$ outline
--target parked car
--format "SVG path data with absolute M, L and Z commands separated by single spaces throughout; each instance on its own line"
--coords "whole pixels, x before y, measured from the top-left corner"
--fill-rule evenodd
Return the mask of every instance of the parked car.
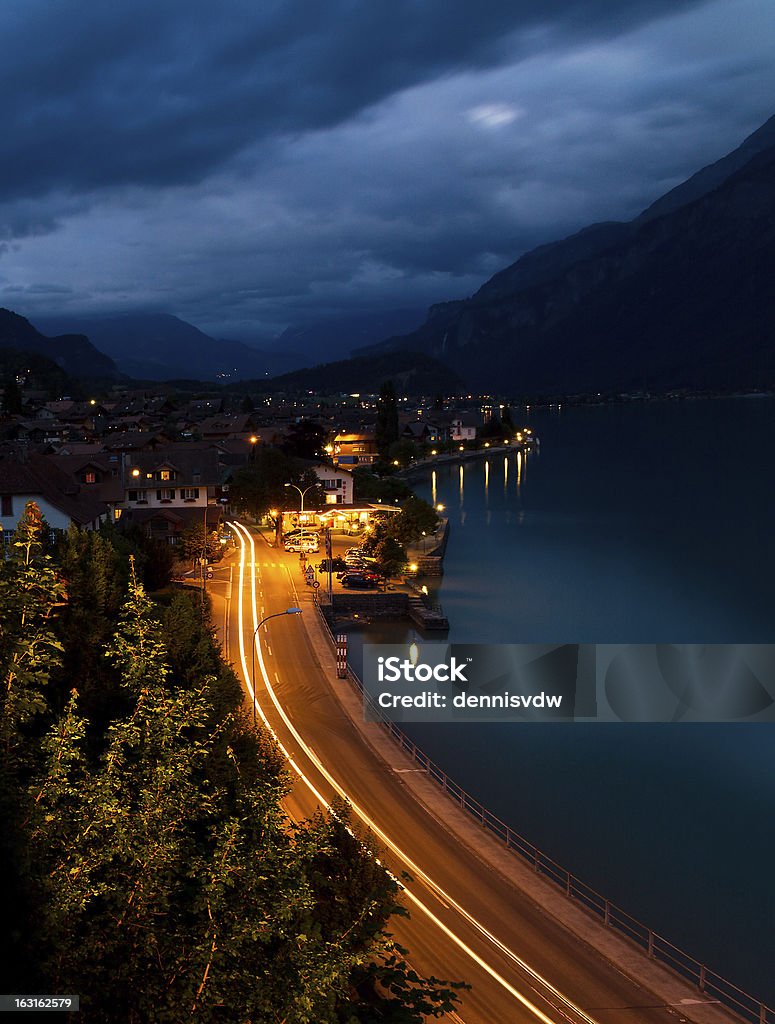
M 375 589 L 378 585 L 378 578 L 372 574 L 365 574 L 352 572 L 342 574 L 341 581 L 342 586 L 346 588 L 359 589 Z
M 285 541 L 284 547 L 286 552 L 302 552 L 317 553 L 319 550 L 319 542 L 317 537 L 309 538 L 305 536 L 303 539 L 299 536 Z

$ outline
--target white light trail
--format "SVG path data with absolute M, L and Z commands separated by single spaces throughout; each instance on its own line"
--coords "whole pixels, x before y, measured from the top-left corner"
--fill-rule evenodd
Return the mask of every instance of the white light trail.
M 289 764 L 322 806 L 330 810 L 330 804 L 321 794 L 283 743 L 270 723 L 261 704 L 257 699 L 248 669 L 245 650 L 244 607 L 244 574 L 246 566 L 246 540 L 251 550 L 250 564 L 253 574 L 251 580 L 252 616 L 257 659 L 267 693 L 282 721 L 301 749 L 335 791 L 378 838 L 417 876 L 430 888 L 441 902 L 449 905 L 477 931 L 548 993 L 555 997 L 584 1024 L 598 1023 L 501 941 L 420 868 L 369 816 L 352 798 L 330 773 L 300 735 L 277 698 L 268 676 L 257 631 L 258 618 L 256 601 L 254 541 L 248 530 L 241 523 L 229 523 L 240 538 L 241 545 L 238 608 L 240 661 L 248 691 L 264 725 L 272 735 Z M 557 1024 L 492 967 L 462 939 L 446 925 L 413 893 L 399 880 L 395 879 L 409 900 L 451 940 L 511 995 L 544 1024 Z

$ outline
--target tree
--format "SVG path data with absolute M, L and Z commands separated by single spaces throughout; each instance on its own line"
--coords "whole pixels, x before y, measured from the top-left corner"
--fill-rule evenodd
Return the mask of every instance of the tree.
M 389 447 L 387 453 L 387 458 L 391 466 L 397 461 L 401 467 L 405 467 L 418 457 L 420 452 L 416 442 L 405 438 L 394 441 Z
M 318 422 L 306 419 L 302 419 L 288 426 L 282 446 L 282 450 L 291 457 L 312 460 L 322 458 L 327 432 Z
M 51 627 L 50 616 L 55 607 L 63 603 L 65 592 L 63 581 L 53 566 L 51 556 L 43 553 L 47 530 L 45 521 L 36 503 L 28 502 L 13 537 L 10 560 L 2 565 L 0 577 L 0 606 L 3 610 L 3 641 L 0 657 L 3 682 L 1 700 L 0 736 L 6 759 L 11 757 L 13 748 L 19 741 L 19 730 L 46 709 L 44 693 L 54 667 L 60 662 L 62 646 Z
M 390 518 L 387 525 L 388 535 L 394 538 L 404 545 L 412 544 L 423 536 L 434 532 L 438 523 L 438 514 L 431 504 L 416 496 L 412 495 L 402 503 L 400 512 Z
M 380 477 L 365 467 L 356 467 L 353 471 L 354 500 L 356 504 L 364 502 L 374 503 L 379 501 L 388 504 L 393 504 L 410 496 L 413 492 L 403 479 L 392 477 Z
M 44 553 L 47 526 L 36 503 L 27 503 L 13 538 L 9 560 L 0 560 L 0 677 L 0 820 L 3 824 L 0 834 L 0 896 L 8 924 L 0 939 L 0 960 L 8 977 L 13 977 L 22 989 L 39 990 L 36 972 L 37 962 L 30 947 L 37 914 L 37 891 L 23 870 L 28 857 L 22 826 L 30 810 L 25 790 L 39 766 L 38 736 L 48 714 L 51 677 L 61 662 L 63 647 L 54 631 L 53 615 L 65 599 L 65 587 L 49 556 Z
M 399 431 L 397 401 L 393 382 L 389 380 L 382 384 L 377 402 L 377 414 L 375 438 L 378 451 L 383 458 L 387 458 L 390 446 L 399 439 Z
M 210 562 L 219 560 L 222 556 L 222 548 L 220 544 L 217 531 L 206 529 L 203 523 L 194 522 L 185 529 L 181 535 L 180 552 L 187 559 L 197 561 L 204 557 Z
M 376 561 L 377 571 L 388 579 L 399 575 L 404 569 L 406 565 L 406 553 L 403 547 L 395 538 L 388 536 L 378 541 L 372 550 Z
M 132 701 L 132 711 L 108 727 L 106 747 L 96 764 L 90 761 L 76 692 L 44 743 L 46 762 L 35 792 L 30 828 L 31 858 L 45 892 L 41 926 L 49 941 L 44 957 L 45 974 L 56 991 L 80 989 L 94 1021 L 178 1021 L 183 1010 L 203 1021 L 222 1020 L 224 1004 L 230 1019 L 271 1019 L 271 1012 L 301 1000 L 303 985 L 285 970 L 261 972 L 259 965 L 305 958 L 298 925 L 313 902 L 278 801 L 286 786 L 274 760 L 254 764 L 258 750 L 254 742 L 249 757 L 237 755 L 247 737 L 238 717 L 228 713 L 213 727 L 206 687 L 172 687 L 162 631 L 141 585 L 134 576 L 118 628 L 106 654 Z

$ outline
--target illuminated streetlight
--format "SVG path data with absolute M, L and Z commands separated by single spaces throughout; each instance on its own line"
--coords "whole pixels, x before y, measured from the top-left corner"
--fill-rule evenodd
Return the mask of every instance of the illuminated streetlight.
M 256 697 L 255 674 L 255 652 L 257 635 L 261 627 L 270 619 L 280 616 L 302 614 L 302 609 L 298 607 L 290 607 L 284 611 L 268 615 L 263 618 L 254 629 L 251 651 L 251 681 L 253 688 L 253 723 L 255 729 L 256 723 Z
M 304 496 L 308 491 L 318 485 L 310 485 L 302 490 L 299 486 L 291 483 L 285 483 L 283 487 L 287 488 L 292 487 L 298 491 L 300 495 L 300 517 L 301 529 L 300 546 L 302 554 L 304 550 L 304 522 L 303 518 L 304 512 Z

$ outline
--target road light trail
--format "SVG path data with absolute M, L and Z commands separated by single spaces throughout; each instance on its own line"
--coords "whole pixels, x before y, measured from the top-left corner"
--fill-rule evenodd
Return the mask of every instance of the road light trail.
M 351 797 L 330 773 L 299 734 L 278 699 L 269 679 L 258 634 L 254 630 L 253 639 L 257 652 L 257 658 L 267 694 L 286 727 L 305 754 L 339 796 L 346 801 L 353 811 L 400 861 L 426 884 L 443 905 L 448 904 L 475 930 L 542 989 L 535 992 L 568 1020 L 565 1010 L 569 1010 L 576 1019 L 588 1024 L 598 1023 L 522 959 L 463 907 L 424 871 L 387 835 Z M 270 724 L 253 688 L 253 680 L 249 678 L 244 637 L 244 573 L 246 566 L 246 541 L 251 550 L 250 566 L 255 566 L 255 545 L 252 537 L 245 527 L 235 522 L 229 525 L 239 534 L 241 544 L 240 567 L 240 590 L 238 604 L 240 656 L 243 674 L 251 697 L 266 728 L 270 731 L 289 764 L 322 806 L 330 810 L 330 805 L 303 771 Z M 498 972 L 439 918 L 405 885 L 396 879 L 409 900 L 442 932 L 543 1024 L 557 1024 Z M 254 629 L 258 620 L 254 572 L 251 581 L 251 600 Z M 547 993 L 560 1002 L 562 1007 L 556 1005 L 548 998 Z

